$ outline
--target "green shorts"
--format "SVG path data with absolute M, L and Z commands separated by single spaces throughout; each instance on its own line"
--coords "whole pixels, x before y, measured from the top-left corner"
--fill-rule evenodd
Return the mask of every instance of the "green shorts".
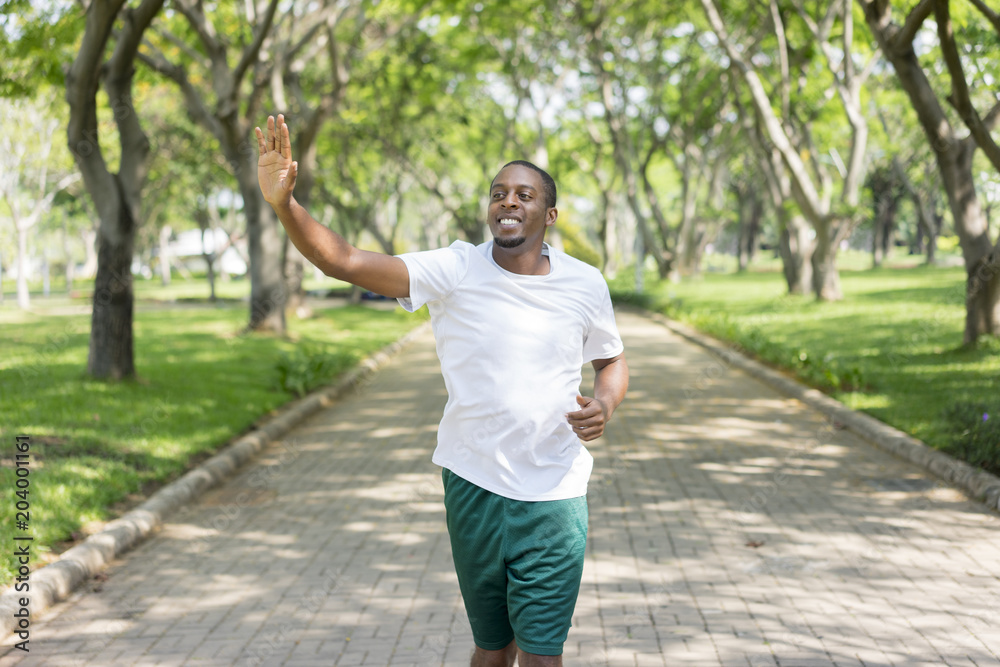
M 564 500 L 531 502 L 508 499 L 483 489 L 443 468 L 447 522 L 457 574 L 476 645 L 485 650 L 503 650 L 514 638 L 522 651 L 539 655 L 562 655 L 581 583 L 587 534 L 588 512 L 585 496 Z

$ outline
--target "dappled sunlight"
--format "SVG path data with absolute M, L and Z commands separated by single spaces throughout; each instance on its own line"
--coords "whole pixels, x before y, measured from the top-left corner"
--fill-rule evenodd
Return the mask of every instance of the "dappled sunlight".
M 380 534 L 377 538 L 379 541 L 388 542 L 401 546 L 409 546 L 421 543 L 426 539 L 417 532 L 407 532 L 405 533 L 386 533 Z
M 270 547 L 278 547 L 284 545 L 296 544 L 295 536 L 285 534 L 255 530 L 250 531 L 241 531 L 235 535 L 241 540 Z

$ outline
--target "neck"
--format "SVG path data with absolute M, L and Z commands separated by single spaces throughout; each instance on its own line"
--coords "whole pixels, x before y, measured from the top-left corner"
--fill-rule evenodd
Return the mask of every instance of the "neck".
M 502 268 L 512 273 L 527 275 L 545 275 L 549 273 L 550 269 L 549 257 L 542 254 L 542 243 L 540 242 L 534 247 L 528 247 L 528 242 L 516 248 L 502 248 L 494 241 L 492 248 L 492 255 L 497 264 Z

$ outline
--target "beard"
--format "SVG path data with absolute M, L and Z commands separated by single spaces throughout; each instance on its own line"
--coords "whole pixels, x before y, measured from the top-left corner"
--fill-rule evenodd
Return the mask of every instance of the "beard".
M 508 249 L 515 248 L 521 245 L 526 241 L 526 237 L 500 238 L 494 237 L 494 243 L 499 247 Z

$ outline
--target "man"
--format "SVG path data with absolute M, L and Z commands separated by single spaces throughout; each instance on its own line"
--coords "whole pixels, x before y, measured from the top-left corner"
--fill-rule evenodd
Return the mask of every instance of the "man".
M 259 153 L 258 175 L 264 198 L 271 204 L 297 249 L 328 275 L 396 299 L 410 312 L 428 304 L 449 399 L 441 422 L 433 461 L 442 466 L 448 526 L 457 574 L 476 644 L 472 667 L 510 667 L 517 658 L 521 667 L 559 666 L 580 585 L 587 529 L 586 487 L 594 461 L 581 442 L 598 438 L 627 391 L 628 371 L 606 284 L 598 271 L 543 244 L 545 229 L 557 222 L 556 187 L 549 174 L 529 163 L 518 160 L 503 167 L 491 185 L 488 218 L 494 241 L 475 246 L 460 241 L 445 249 L 392 256 L 359 250 L 316 221 L 292 198 L 298 167 L 291 159 L 289 130 L 281 115 L 268 118 L 267 137 L 256 127 Z M 579 396 L 581 365 L 590 360 L 596 372 L 594 397 Z

